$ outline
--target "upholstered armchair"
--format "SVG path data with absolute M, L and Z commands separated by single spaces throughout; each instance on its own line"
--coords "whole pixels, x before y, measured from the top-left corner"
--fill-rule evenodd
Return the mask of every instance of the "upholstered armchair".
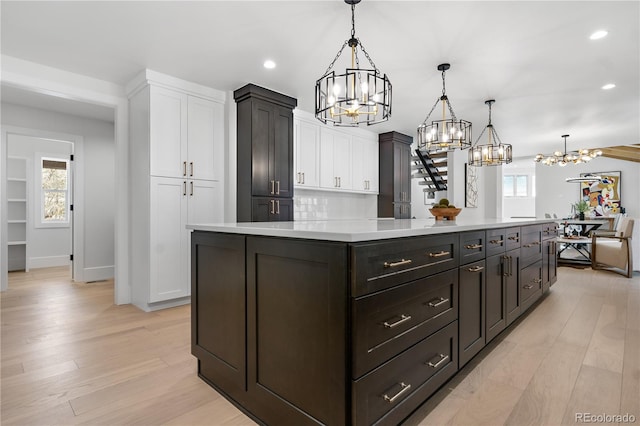
M 605 269 L 625 275 L 630 279 L 633 273 L 632 250 L 631 240 L 634 223 L 633 219 L 626 217 L 621 217 L 617 225 L 615 232 L 601 232 L 595 231 L 591 234 L 592 240 L 592 248 L 591 255 L 592 269 Z

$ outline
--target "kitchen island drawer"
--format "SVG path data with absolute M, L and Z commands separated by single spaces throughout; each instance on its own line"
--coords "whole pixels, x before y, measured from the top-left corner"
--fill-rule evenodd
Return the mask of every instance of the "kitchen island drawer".
M 521 312 L 523 312 L 537 300 L 542 294 L 542 261 L 540 260 L 522 269 L 521 273 L 520 294 L 520 300 Z
M 458 234 L 444 234 L 442 235 L 389 240 L 383 242 L 363 243 L 351 245 L 352 284 L 352 296 L 357 297 L 457 267 L 458 263 Z
M 521 227 L 514 227 L 512 228 L 507 228 L 505 233 L 506 235 L 506 243 L 505 250 L 508 251 L 515 249 L 520 248 L 521 244 L 520 240 L 521 232 Z
M 358 425 L 386 424 L 397 425 L 458 371 L 457 358 L 457 321 L 455 321 L 355 382 L 353 386 L 353 424 Z
M 352 310 L 353 318 L 353 363 L 352 378 L 356 379 L 446 325 L 458 318 L 458 273 L 454 269 L 353 300 Z
M 484 259 L 485 257 L 485 250 L 486 246 L 485 241 L 486 234 L 484 230 L 482 231 L 476 231 L 460 233 L 460 259 L 459 264 L 462 265 Z
M 486 237 L 487 243 L 486 254 L 487 258 L 494 255 L 503 253 L 506 251 L 507 237 L 507 229 L 491 229 L 486 231 Z
M 531 226 L 526 226 L 521 228 L 521 259 L 523 265 L 527 265 L 542 259 L 542 225 L 533 225 Z
M 550 222 L 552 223 L 547 223 L 542 225 L 542 239 L 545 240 L 553 238 L 556 238 L 558 235 L 558 224 L 554 222 Z

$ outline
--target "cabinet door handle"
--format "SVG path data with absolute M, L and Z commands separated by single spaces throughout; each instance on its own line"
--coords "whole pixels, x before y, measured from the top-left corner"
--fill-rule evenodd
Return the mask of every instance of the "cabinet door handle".
M 490 240 L 489 242 L 492 244 L 501 244 L 505 241 L 503 240 Z
M 276 182 L 276 194 L 279 195 L 280 193 L 280 183 L 278 179 Z
M 190 183 L 190 196 L 193 196 L 194 194 L 194 184 L 192 180 Z
M 384 268 L 388 268 L 395 267 L 403 265 L 407 265 L 412 263 L 412 260 L 410 259 L 404 259 L 404 258 L 398 261 L 386 262 L 383 263 Z
M 186 196 L 187 189 L 186 188 L 187 184 L 186 181 L 183 181 L 183 196 Z
M 430 367 L 435 368 L 433 369 L 438 368 L 438 367 L 449 359 L 449 356 L 444 354 L 439 354 L 438 356 L 440 359 L 434 363 L 435 362 L 430 361 L 426 364 Z
M 299 172 L 297 172 L 296 180 L 299 185 L 301 182 L 301 173 Z
M 183 163 L 183 176 L 186 176 L 187 172 L 187 163 L 185 160 Z
M 399 385 L 401 386 L 401 390 L 392 397 L 389 397 L 386 393 L 383 395 L 383 399 L 388 402 L 392 403 L 403 394 L 407 392 L 411 387 L 410 383 L 408 385 L 403 382 L 400 382 Z
M 450 299 L 441 297 L 433 300 L 428 303 L 428 306 L 433 308 L 438 307 L 450 301 L 448 300 Z
M 470 245 L 465 245 L 465 248 L 468 249 L 478 249 L 483 247 L 483 245 L 481 244 L 474 244 Z
M 275 191 L 275 181 L 273 180 L 270 181 L 271 185 L 271 189 L 270 194 L 273 195 Z
M 526 285 L 522 287 L 525 289 L 529 289 L 533 288 L 533 285 Z
M 475 267 L 471 267 L 467 268 L 469 272 L 479 272 L 485 269 L 484 268 L 483 266 L 473 266 Z
M 542 281 L 542 279 L 538 278 L 536 278 L 531 281 L 537 284 L 541 283 Z
M 279 200 L 276 200 L 276 214 L 278 214 L 279 216 L 280 213 Z
M 338 177 L 338 187 L 341 187 L 341 177 Z
M 448 251 L 441 251 L 437 253 L 431 253 L 431 251 L 428 255 L 429 257 L 436 258 L 449 255 L 451 253 Z
M 275 214 L 275 202 L 274 200 L 270 200 L 271 208 L 270 212 L 271 214 Z
M 190 162 L 190 176 L 193 177 L 194 175 L 194 163 L 192 162 Z
M 403 323 L 411 320 L 413 318 L 409 315 L 400 314 L 400 320 L 390 323 L 386 321 L 382 324 L 387 328 L 393 328 Z
M 334 187 L 338 188 L 336 187 L 338 187 L 338 183 L 336 182 L 338 182 L 337 177 L 334 177 Z
M 302 184 L 306 183 L 305 182 L 305 174 L 306 173 L 302 172 Z

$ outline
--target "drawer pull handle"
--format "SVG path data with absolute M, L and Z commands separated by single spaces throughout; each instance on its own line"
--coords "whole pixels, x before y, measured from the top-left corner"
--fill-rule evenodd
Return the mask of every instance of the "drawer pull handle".
M 442 363 L 446 362 L 449 358 L 449 356 L 444 354 L 439 354 L 440 359 L 436 362 L 434 363 L 431 361 L 430 361 L 426 364 L 430 367 L 434 368 L 434 369 L 439 367 Z
M 434 308 L 442 305 L 450 301 L 448 300 L 450 299 L 446 298 L 440 297 L 429 302 L 428 305 L 430 307 L 434 307 Z
M 534 241 L 536 242 L 533 242 L 530 244 L 534 245 L 538 245 L 542 244 L 538 241 Z
M 528 248 L 532 247 L 532 244 L 524 244 L 523 247 Z
M 505 241 L 503 240 L 490 240 L 489 242 L 492 244 L 501 244 Z
M 383 395 L 383 399 L 388 402 L 391 403 L 395 402 L 401 395 L 405 393 L 411 388 L 411 384 L 406 384 L 400 381 L 399 385 L 401 386 L 401 390 L 392 397 L 390 397 L 386 394 Z
M 483 270 L 485 268 L 482 266 L 476 266 L 472 267 L 469 267 L 468 270 L 470 272 L 479 272 Z
M 533 285 L 526 285 L 524 286 L 523 287 L 523 288 L 528 290 L 529 289 L 533 288 Z
M 388 262 L 384 262 L 383 266 L 386 268 L 395 267 L 403 265 L 407 265 L 412 263 L 412 260 L 410 259 L 402 259 L 398 261 Z
M 542 281 L 542 279 L 538 278 L 534 279 L 531 281 L 537 284 L 541 283 Z
M 449 255 L 451 253 L 448 251 L 441 251 L 437 253 L 429 253 L 429 257 L 431 257 L 435 258 Z
M 519 238 L 514 236 L 508 237 L 509 240 L 515 241 L 519 241 Z
M 411 315 L 406 315 L 402 314 L 401 316 L 400 314 L 400 320 L 396 321 L 397 322 L 390 323 L 386 321 L 382 324 L 387 328 L 393 328 L 399 325 L 412 319 Z
M 465 245 L 465 248 L 468 249 L 478 249 L 483 247 L 483 245 L 481 244 L 474 244 L 470 245 Z

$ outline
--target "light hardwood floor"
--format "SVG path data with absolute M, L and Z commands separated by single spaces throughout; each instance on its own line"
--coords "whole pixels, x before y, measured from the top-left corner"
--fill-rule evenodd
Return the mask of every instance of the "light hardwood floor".
M 89 284 L 71 283 L 67 268 L 50 268 L 26 273 L 10 273 L 9 290 L 1 294 L 1 425 L 250 425 L 254 423 L 196 376 L 196 359 L 190 355 L 190 308 L 185 306 L 147 314 L 130 305 L 113 306 L 113 283 L 109 281 Z M 576 424 L 575 413 L 634 415 L 640 425 L 640 275 L 630 279 L 604 271 L 583 270 L 563 267 L 559 269 L 559 280 L 536 308 L 490 344 L 456 376 L 406 421 L 406 425 L 544 425 Z

